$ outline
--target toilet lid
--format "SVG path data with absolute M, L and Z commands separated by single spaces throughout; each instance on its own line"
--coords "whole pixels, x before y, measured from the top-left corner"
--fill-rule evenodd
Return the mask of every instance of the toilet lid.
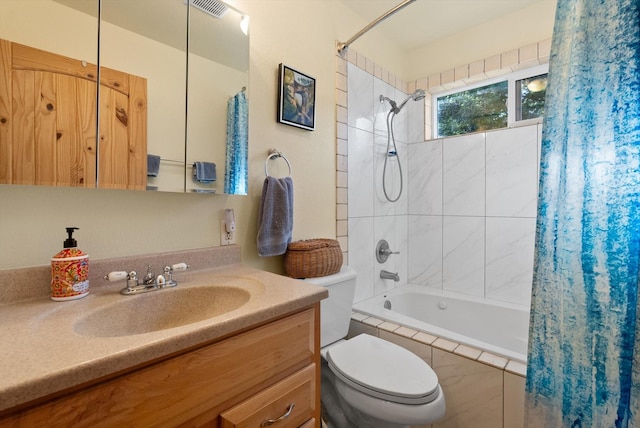
M 434 400 L 438 395 L 438 378 L 429 365 L 413 353 L 397 345 L 367 334 L 362 334 L 329 349 L 327 353 L 327 359 L 330 368 L 336 376 L 355 388 L 370 395 L 394 402 L 408 404 L 423 404 Z

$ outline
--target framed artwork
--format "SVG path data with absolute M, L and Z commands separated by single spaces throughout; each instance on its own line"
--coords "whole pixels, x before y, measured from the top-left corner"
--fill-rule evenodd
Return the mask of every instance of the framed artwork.
M 279 85 L 278 108 L 278 122 L 308 130 L 315 130 L 315 103 L 316 79 L 283 64 L 279 64 Z

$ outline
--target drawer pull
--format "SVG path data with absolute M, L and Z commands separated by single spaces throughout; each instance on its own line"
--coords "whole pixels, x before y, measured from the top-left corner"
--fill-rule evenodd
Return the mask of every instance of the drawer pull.
M 268 419 L 262 422 L 260 426 L 263 427 L 270 426 L 275 424 L 289 417 L 294 407 L 295 403 L 290 403 L 286 411 L 283 415 L 276 419 Z

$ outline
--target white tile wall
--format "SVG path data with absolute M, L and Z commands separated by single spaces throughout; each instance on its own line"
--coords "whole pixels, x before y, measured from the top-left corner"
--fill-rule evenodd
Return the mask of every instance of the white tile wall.
M 408 213 L 416 215 L 442 215 L 443 197 L 443 167 L 442 156 L 443 140 L 432 140 L 427 143 L 419 144 L 412 144 L 408 146 L 409 159 L 408 160 L 408 181 L 407 185 L 408 195 Z
M 390 103 L 380 103 L 380 95 L 384 95 L 400 104 L 407 96 L 404 92 L 350 63 L 347 67 L 348 75 L 348 213 L 349 263 L 358 273 L 355 301 L 361 300 L 407 282 L 408 270 L 408 250 L 407 229 L 409 152 L 408 137 L 424 140 L 424 103 L 409 101 L 393 121 L 398 157 L 387 157 L 388 149 L 387 115 L 390 109 Z M 401 252 L 392 256 L 383 264 L 377 262 L 375 256 L 375 246 L 380 239 L 388 240 L 391 250 Z M 395 199 L 401 187 L 400 170 L 402 171 L 402 194 L 396 204 L 386 201 L 382 187 L 383 171 L 387 174 L 386 186 L 388 195 Z M 383 269 L 398 273 L 402 281 L 382 280 L 378 274 Z M 410 133 L 407 127 L 412 124 Z M 387 162 L 386 171 L 384 164 L 386 158 Z
M 409 215 L 407 227 L 410 232 L 408 235 L 408 282 L 414 284 L 420 284 L 438 288 L 442 288 L 443 241 L 442 228 L 443 216 L 427 216 Z
M 484 216 L 485 212 L 485 132 L 458 137 L 447 138 L 443 143 L 443 214 L 448 215 Z
M 535 217 L 537 202 L 537 126 L 528 126 L 487 133 L 486 138 L 486 216 L 527 217 Z
M 354 299 L 356 302 L 365 299 L 374 295 L 374 259 L 372 256 L 374 253 L 375 245 L 373 233 L 374 227 L 373 216 L 356 218 L 350 217 L 348 221 L 349 245 L 349 264 L 358 274 L 356 282 L 356 290 Z
M 409 255 L 408 268 L 409 282 L 461 293 L 529 306 L 530 300 L 534 245 L 540 137 L 540 124 L 430 141 L 410 145 L 409 176 Z
M 484 250 L 485 238 L 484 233 L 485 217 L 444 216 L 443 221 L 443 289 L 480 297 L 484 297 Z
M 374 173 L 373 144 L 374 139 L 372 133 L 349 126 L 348 133 L 348 169 L 349 173 L 348 188 L 348 206 L 349 218 L 360 217 L 373 216 L 374 197 L 373 192 Z
M 373 76 L 358 67 L 349 64 L 348 69 L 348 125 L 365 131 L 372 132 L 373 128 L 374 113 L 372 103 L 366 100 L 370 100 L 373 93 Z
M 521 304 L 529 306 L 533 273 L 533 265 L 535 230 L 535 218 L 486 217 L 486 264 L 485 277 L 486 297 L 492 299 Z

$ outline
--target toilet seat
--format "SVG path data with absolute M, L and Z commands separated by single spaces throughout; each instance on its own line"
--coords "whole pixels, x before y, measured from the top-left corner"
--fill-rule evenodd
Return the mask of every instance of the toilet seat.
M 438 379 L 431 367 L 416 355 L 397 345 L 367 334 L 360 335 L 331 347 L 326 353 L 326 357 L 329 367 L 336 376 L 351 387 L 371 396 L 396 403 L 417 405 L 431 402 L 439 397 Z

